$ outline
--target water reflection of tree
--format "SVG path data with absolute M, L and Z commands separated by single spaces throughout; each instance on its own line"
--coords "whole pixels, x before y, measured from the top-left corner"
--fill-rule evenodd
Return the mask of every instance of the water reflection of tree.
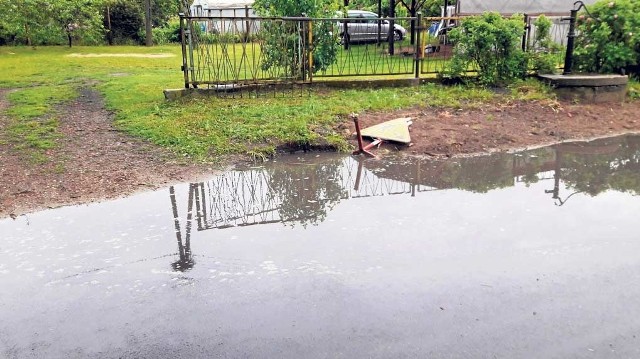
M 485 193 L 491 190 L 513 186 L 514 183 L 512 169 L 513 157 L 510 155 L 499 154 L 490 156 L 463 158 L 455 162 L 445 162 L 441 179 L 447 183 L 450 187 L 480 193 Z
M 288 165 L 286 170 L 276 167 L 268 168 L 269 178 L 270 195 L 281 200 L 281 204 L 278 211 L 282 221 L 293 226 L 297 223 L 301 224 L 305 227 L 309 224 L 316 225 L 325 219 L 328 211 L 332 210 L 335 205 L 348 196 L 347 189 L 343 188 L 341 181 L 343 165 L 342 160 L 333 160 L 329 162 L 314 164 Z
M 627 192 L 636 195 L 640 194 L 640 137 L 624 137 L 619 144 L 614 142 L 612 145 L 615 151 L 592 151 L 592 153 L 577 153 L 576 149 L 569 149 L 558 146 L 561 163 L 561 178 L 564 183 L 578 191 L 587 193 L 593 196 L 610 189 L 622 192 Z M 600 148 L 606 149 L 607 143 L 601 141 Z M 594 145 L 584 151 L 595 150 L 599 148 Z

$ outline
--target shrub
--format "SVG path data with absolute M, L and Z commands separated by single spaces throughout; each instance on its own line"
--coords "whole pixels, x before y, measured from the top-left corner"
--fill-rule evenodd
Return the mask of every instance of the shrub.
M 262 70 L 285 69 L 285 76 L 299 77 L 301 75 L 300 68 L 305 59 L 304 54 L 308 48 L 302 49 L 299 40 L 300 33 L 304 30 L 299 22 L 292 22 L 264 21 L 261 25 L 261 30 L 258 37 L 261 42 L 263 58 Z M 255 0 L 254 9 L 260 16 L 307 16 L 311 18 L 324 18 L 333 17 L 339 5 L 336 0 Z M 332 29 L 332 24 L 326 20 L 313 23 L 313 67 L 312 72 L 324 71 L 337 60 L 338 44 L 337 34 Z
M 181 43 L 180 22 L 179 18 L 170 18 L 164 26 L 160 27 L 153 27 L 152 32 L 154 41 L 156 44 Z
M 584 72 L 611 73 L 621 73 L 627 68 L 640 63 L 640 1 L 630 0 L 605 1 L 601 0 L 596 3 L 580 14 L 576 24 L 579 34 L 576 40 L 574 63 L 577 69 Z
M 503 85 L 525 76 L 527 72 L 528 63 L 527 58 L 521 47 L 521 41 L 524 29 L 522 15 L 515 15 L 509 18 L 504 18 L 496 12 L 487 12 L 482 15 L 465 18 L 461 22 L 460 26 L 452 31 L 450 37 L 454 45 L 454 55 L 448 67 L 445 71 L 445 75 L 453 77 L 460 77 L 467 71 L 471 69 L 477 69 L 480 83 L 487 85 Z

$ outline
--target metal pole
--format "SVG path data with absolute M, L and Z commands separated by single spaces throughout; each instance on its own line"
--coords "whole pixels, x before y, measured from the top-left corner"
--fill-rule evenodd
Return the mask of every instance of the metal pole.
M 571 10 L 571 11 L 569 32 L 564 67 L 563 75 L 568 75 L 572 73 L 573 58 L 574 44 L 574 40 L 576 36 L 575 31 L 575 27 L 577 16 L 578 10 L 576 9 Z
M 309 79 L 309 83 L 312 83 L 313 77 L 313 23 L 310 19 L 308 22 L 308 53 Z
M 390 17 L 389 24 L 388 36 L 389 48 L 389 55 L 394 55 L 395 51 L 394 46 L 394 30 L 395 20 L 394 22 L 395 14 L 395 0 L 389 0 L 389 7 L 390 5 L 389 14 L 389 19 Z
M 189 88 L 189 77 L 187 61 L 186 41 L 185 30 L 185 22 L 184 13 L 180 13 L 180 34 L 181 38 L 182 56 L 182 72 L 183 70 L 185 88 Z
M 420 74 L 420 67 L 422 58 L 422 54 L 425 48 L 421 48 L 421 42 L 422 20 L 422 14 L 418 12 L 417 16 L 417 20 L 415 19 L 412 20 L 412 23 L 417 21 L 417 25 L 413 26 L 416 32 L 416 37 L 414 46 L 415 62 L 415 78 L 419 80 Z
M 382 41 L 381 40 L 382 24 L 382 20 L 380 19 L 382 16 L 382 0 L 378 0 L 378 21 L 377 40 L 377 45 L 380 46 Z
M 528 23 L 529 19 L 529 15 L 525 14 L 524 15 L 524 23 L 525 23 L 523 35 L 522 40 L 522 51 L 526 51 L 527 49 L 527 31 L 529 27 Z

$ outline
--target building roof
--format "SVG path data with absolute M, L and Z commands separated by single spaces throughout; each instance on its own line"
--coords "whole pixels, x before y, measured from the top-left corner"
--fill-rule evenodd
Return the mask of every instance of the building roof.
M 475 14 L 482 13 L 486 11 L 496 11 L 503 14 L 524 13 L 528 14 L 543 13 L 568 13 L 573 7 L 575 0 L 522 0 L 518 1 L 508 0 L 460 0 L 460 13 L 465 14 Z M 597 0 L 585 0 L 585 5 L 593 4 Z
M 246 6 L 251 6 L 254 2 L 254 0 L 195 0 L 192 6 L 197 6 L 199 5 L 207 9 L 215 9 L 236 8 L 242 8 Z

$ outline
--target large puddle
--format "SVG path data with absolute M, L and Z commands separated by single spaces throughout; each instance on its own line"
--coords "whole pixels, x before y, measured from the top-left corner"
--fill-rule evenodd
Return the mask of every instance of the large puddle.
M 640 137 L 627 136 L 592 142 L 567 144 L 522 153 L 450 160 L 403 158 L 367 160 L 335 155 L 288 157 L 263 166 L 226 172 L 205 182 L 186 184 L 109 202 L 56 209 L 0 221 L 0 357 L 292 357 L 393 357 L 502 358 L 640 357 Z

